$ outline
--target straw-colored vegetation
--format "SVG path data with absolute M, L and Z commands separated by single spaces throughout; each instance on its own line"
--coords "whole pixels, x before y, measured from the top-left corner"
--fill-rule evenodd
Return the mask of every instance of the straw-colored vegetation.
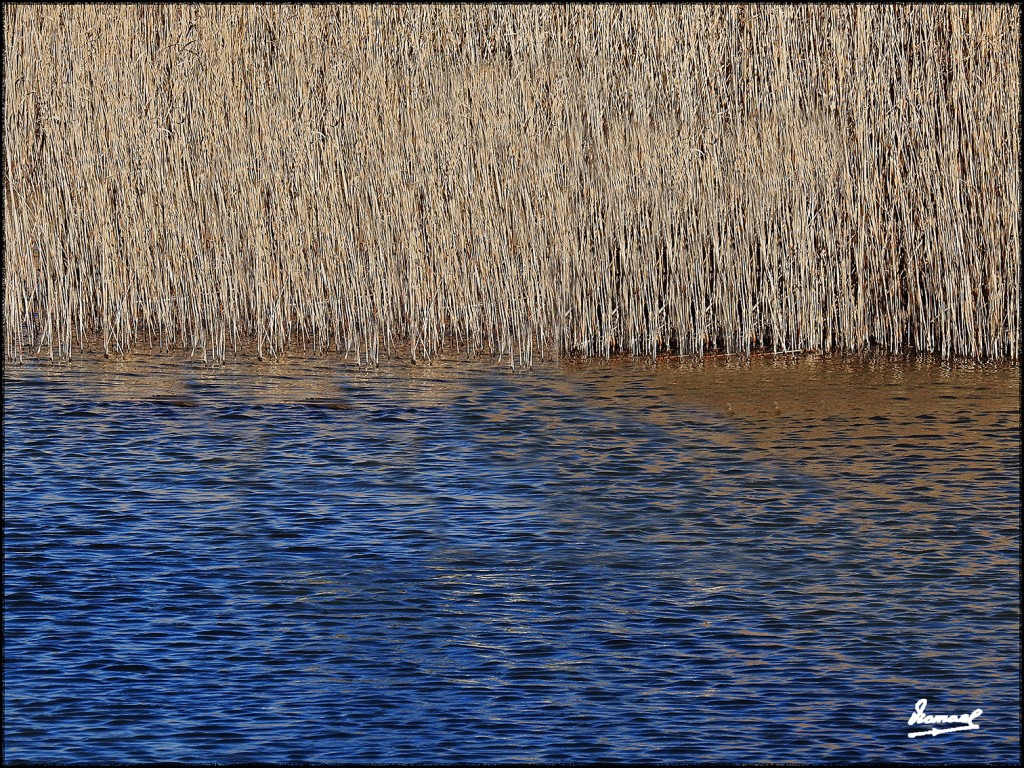
M 231 6 L 8 6 L 5 13 L 4 342 L 8 359 L 40 354 L 64 358 L 93 346 L 116 355 L 134 347 L 183 348 L 214 359 L 250 350 L 267 357 L 287 350 L 342 350 L 371 361 L 390 351 L 429 357 L 448 343 L 526 363 L 535 355 L 781 350 L 923 350 L 976 357 L 1019 357 L 1019 12 L 1013 5 L 963 6 Z

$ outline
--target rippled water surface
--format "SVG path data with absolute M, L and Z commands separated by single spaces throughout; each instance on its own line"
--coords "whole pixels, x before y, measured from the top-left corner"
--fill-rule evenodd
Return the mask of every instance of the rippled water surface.
M 804 359 L 551 364 L 511 373 L 490 361 L 384 365 L 371 371 L 326 358 L 295 365 L 230 365 L 210 370 L 182 360 L 6 366 L 4 377 L 4 745 L 6 761 L 709 761 L 785 760 L 1012 761 L 1019 759 L 1020 373 L 1016 366 L 950 366 L 920 359 Z M 979 730 L 908 739 L 908 719 L 921 697 L 932 714 L 982 711 Z

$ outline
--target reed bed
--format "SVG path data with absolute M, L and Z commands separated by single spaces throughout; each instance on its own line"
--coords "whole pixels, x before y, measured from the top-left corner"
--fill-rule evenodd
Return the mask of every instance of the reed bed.
M 451 345 L 529 365 L 534 356 L 878 349 L 981 358 L 1020 357 L 1019 176 L 1020 14 L 1014 5 L 960 6 L 232 6 L 7 5 L 4 17 L 4 343 L 7 360 L 37 355 L 65 358 L 92 348 L 119 355 L 136 347 L 181 348 L 215 361 L 232 354 L 338 350 L 369 362 L 397 352 L 424 359 Z

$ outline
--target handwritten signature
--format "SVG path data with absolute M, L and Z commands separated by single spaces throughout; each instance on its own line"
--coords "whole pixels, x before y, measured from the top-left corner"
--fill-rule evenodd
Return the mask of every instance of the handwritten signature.
M 979 708 L 969 714 L 951 715 L 926 715 L 927 699 L 921 699 L 916 702 L 914 713 L 908 719 L 908 725 L 961 724 L 954 727 L 941 729 L 934 727 L 929 730 L 908 733 L 909 738 L 928 735 L 933 736 L 956 731 L 975 730 L 981 727 L 973 721 L 982 714 L 983 710 Z

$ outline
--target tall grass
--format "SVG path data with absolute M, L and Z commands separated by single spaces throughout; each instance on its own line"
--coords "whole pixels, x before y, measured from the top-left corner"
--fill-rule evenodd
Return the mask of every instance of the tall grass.
M 448 343 L 529 364 L 533 356 L 730 352 L 754 350 L 917 350 L 981 358 L 1020 357 L 1019 176 L 1020 14 L 1013 5 L 963 6 L 196 6 L 7 6 L 5 10 L 4 343 L 7 359 L 39 354 L 65 358 L 92 346 L 116 355 L 139 345 L 189 350 L 207 357 L 337 349 L 370 361 L 390 352 L 428 358 Z

